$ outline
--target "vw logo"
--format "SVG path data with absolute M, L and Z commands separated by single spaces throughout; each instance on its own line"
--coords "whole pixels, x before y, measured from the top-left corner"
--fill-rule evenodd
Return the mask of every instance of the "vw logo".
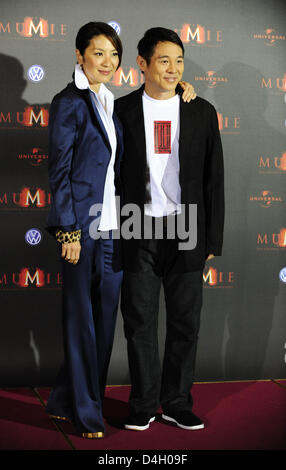
M 120 27 L 119 23 L 112 21 L 111 20 L 108 24 L 115 30 L 118 35 L 120 35 L 121 29 L 121 25 Z
M 280 280 L 284 283 L 286 283 L 286 269 L 284 266 L 284 269 L 283 267 L 279 273 L 279 276 Z
M 40 231 L 34 228 L 33 228 L 29 230 L 28 230 L 25 235 L 25 240 L 29 245 L 33 246 L 37 245 L 41 242 L 42 236 Z
M 32 65 L 28 70 L 27 74 L 29 79 L 34 82 L 38 82 L 42 80 L 45 74 L 44 73 L 44 68 L 39 65 Z

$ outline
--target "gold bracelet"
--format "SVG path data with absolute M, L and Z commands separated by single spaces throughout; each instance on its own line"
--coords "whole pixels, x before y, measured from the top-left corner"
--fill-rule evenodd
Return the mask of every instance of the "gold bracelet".
M 65 243 L 63 244 L 75 242 L 76 241 L 80 241 L 81 237 L 81 231 L 80 229 L 75 231 L 67 232 L 63 232 L 60 228 L 56 233 L 56 238 L 59 243 Z

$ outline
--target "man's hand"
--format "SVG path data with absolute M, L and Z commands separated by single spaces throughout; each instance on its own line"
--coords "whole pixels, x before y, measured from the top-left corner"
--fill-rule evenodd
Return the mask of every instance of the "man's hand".
M 62 244 L 62 252 L 61 256 L 67 261 L 73 264 L 77 264 L 78 261 L 80 256 L 81 245 L 79 241 L 74 241 L 76 242 Z
M 207 257 L 206 261 L 207 261 L 215 257 L 215 255 L 211 254 Z
M 182 97 L 183 101 L 186 102 L 190 102 L 190 101 L 195 99 L 197 95 L 196 94 L 193 87 L 190 83 L 184 81 L 180 81 L 179 84 L 184 91 Z

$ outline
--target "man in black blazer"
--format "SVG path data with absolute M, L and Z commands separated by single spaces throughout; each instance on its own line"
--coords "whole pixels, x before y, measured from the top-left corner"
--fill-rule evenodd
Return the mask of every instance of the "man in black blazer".
M 201 429 L 205 425 L 192 411 L 193 400 L 190 391 L 193 381 L 202 299 L 202 274 L 206 260 L 221 254 L 223 237 L 224 209 L 223 157 L 216 110 L 210 103 L 199 97 L 189 103 L 183 102 L 178 85 L 184 70 L 184 47 L 177 34 L 166 28 L 150 28 L 139 42 L 137 63 L 144 74 L 145 82 L 141 88 L 115 101 L 117 113 L 122 122 L 124 131 L 124 154 L 122 168 L 123 203 L 135 205 L 140 208 L 142 227 L 147 225 L 152 234 L 144 237 L 144 229 L 139 237 L 123 239 L 124 276 L 122 289 L 121 306 L 127 343 L 131 383 L 131 392 L 129 400 L 130 414 L 125 424 L 125 429 L 146 430 L 154 420 L 157 409 L 161 405 L 164 419 L 184 429 Z M 163 283 L 166 305 L 167 327 L 164 360 L 161 374 L 159 359 L 157 331 L 160 287 Z M 183 229 L 189 229 L 196 232 L 189 244 L 181 234 Z M 157 222 L 161 223 L 162 232 L 155 232 Z M 169 226 L 175 227 L 175 237 L 170 235 Z

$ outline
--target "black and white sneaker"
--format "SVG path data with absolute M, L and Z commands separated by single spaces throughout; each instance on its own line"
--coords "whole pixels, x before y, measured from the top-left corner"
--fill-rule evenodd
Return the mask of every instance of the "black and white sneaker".
M 155 416 L 151 416 L 145 413 L 138 413 L 133 415 L 130 415 L 126 423 L 124 426 L 125 428 L 126 429 L 130 430 L 143 431 L 149 428 L 150 423 L 154 421 L 155 420 Z
M 173 422 L 179 427 L 183 429 L 190 430 L 194 430 L 203 429 L 204 425 L 202 421 L 195 415 L 190 411 L 177 411 L 179 412 L 174 412 L 166 414 L 162 413 L 162 418 L 167 421 Z

